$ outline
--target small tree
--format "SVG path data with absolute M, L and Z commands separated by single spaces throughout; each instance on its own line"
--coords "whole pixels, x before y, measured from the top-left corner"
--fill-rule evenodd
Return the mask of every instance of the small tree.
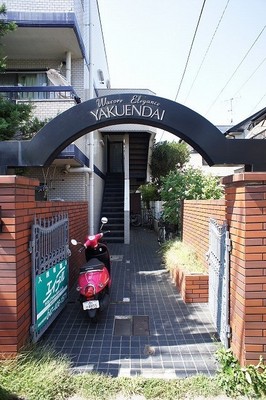
M 32 116 L 32 105 L 24 103 L 20 104 L 14 103 L 0 97 L 0 141 L 15 139 L 21 139 L 23 140 L 32 138 L 34 134 L 46 124 L 48 120 L 41 121 L 36 118 Z
M 47 121 L 40 121 L 35 117 L 32 116 L 32 104 L 16 104 L 0 96 L 0 141 L 14 139 L 30 139 Z M 6 34 L 15 30 L 17 26 L 14 22 L 6 22 L 5 20 L 0 18 L 0 39 Z M 0 49 L 0 70 L 4 70 L 6 66 L 6 57 L 3 56 L 1 46 Z M 0 16 L 4 16 L 6 13 L 6 7 L 3 3 L 0 7 Z
M 176 224 L 179 223 L 181 201 L 185 199 L 220 199 L 223 195 L 223 188 L 219 181 L 219 178 L 209 175 L 205 175 L 201 170 L 190 167 L 184 170 L 173 171 L 168 174 L 162 181 L 161 199 L 164 201 L 164 217 L 166 221 Z
M 7 22 L 3 19 L 0 18 L 0 39 L 5 35 L 10 32 L 15 30 L 17 26 L 14 22 Z M 0 70 L 3 70 L 6 66 L 6 57 L 4 57 L 2 53 L 2 49 L 1 47 L 0 60 Z M 5 4 L 1 4 L 3 5 L 0 5 L 0 17 L 6 15 L 6 8 Z
M 167 176 L 170 171 L 174 171 L 183 167 L 185 163 L 189 161 L 190 156 L 188 146 L 183 142 L 172 142 L 162 141 L 164 142 L 159 142 L 154 145 L 151 160 L 151 169 L 152 177 L 153 181 L 157 183 L 160 188 L 161 182 L 161 178 Z
M 155 184 L 153 183 L 146 183 L 148 184 L 141 185 L 139 189 L 141 193 L 141 198 L 142 200 L 145 204 L 146 208 L 150 209 L 150 202 L 153 201 L 159 200 L 159 196 L 157 188 Z
M 16 133 L 20 130 L 23 125 L 27 124 L 30 117 L 31 109 L 31 105 L 23 103 L 24 104 L 17 104 L 0 97 L 0 139 L 1 141 L 5 140 L 9 140 L 13 138 Z

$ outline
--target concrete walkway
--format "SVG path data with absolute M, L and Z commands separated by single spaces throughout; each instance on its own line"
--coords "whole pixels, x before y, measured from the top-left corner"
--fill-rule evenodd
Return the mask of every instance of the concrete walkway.
M 156 233 L 142 228 L 134 228 L 131 232 L 131 245 L 110 244 L 109 247 L 112 258 L 112 278 L 111 303 L 98 324 L 92 324 L 82 310 L 78 300 L 78 292 L 72 291 L 68 305 L 44 335 L 43 340 L 54 345 L 55 349 L 71 357 L 74 371 L 92 371 L 109 374 L 113 376 L 133 376 L 140 375 L 145 377 L 182 378 L 200 373 L 213 376 L 217 368 L 215 353 L 218 347 L 218 343 L 213 341 L 215 330 L 213 326 L 207 304 L 184 304 L 180 296 L 171 281 L 168 272 L 162 267 Z

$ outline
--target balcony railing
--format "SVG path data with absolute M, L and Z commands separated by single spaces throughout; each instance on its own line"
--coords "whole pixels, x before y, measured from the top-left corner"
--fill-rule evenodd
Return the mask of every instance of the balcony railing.
M 8 100 L 13 101 L 25 100 L 26 101 L 51 100 L 70 100 L 80 103 L 80 99 L 74 90 L 72 86 L 19 86 L 0 86 L 0 96 Z

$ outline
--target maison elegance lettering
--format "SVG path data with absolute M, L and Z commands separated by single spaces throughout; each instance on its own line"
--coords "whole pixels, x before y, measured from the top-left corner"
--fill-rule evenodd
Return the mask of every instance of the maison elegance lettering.
M 114 117 L 135 116 L 139 116 L 152 119 L 163 120 L 165 114 L 165 110 L 160 110 L 160 104 L 155 101 L 147 99 L 144 99 L 140 96 L 134 95 L 129 103 L 123 105 L 123 100 L 117 99 L 110 100 L 105 97 L 96 99 L 96 103 L 98 107 L 96 110 L 90 111 L 90 114 L 97 120 L 95 121 L 100 121 L 104 119 L 108 119 Z

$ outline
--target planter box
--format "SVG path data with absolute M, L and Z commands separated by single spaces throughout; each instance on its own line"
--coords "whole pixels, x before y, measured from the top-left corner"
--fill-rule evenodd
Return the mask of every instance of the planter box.
M 185 303 L 207 303 L 208 299 L 209 279 L 208 274 L 203 274 L 193 273 L 187 274 L 182 270 L 177 268 L 170 271 L 170 274 L 172 281 L 176 286 L 181 295 L 182 298 Z

